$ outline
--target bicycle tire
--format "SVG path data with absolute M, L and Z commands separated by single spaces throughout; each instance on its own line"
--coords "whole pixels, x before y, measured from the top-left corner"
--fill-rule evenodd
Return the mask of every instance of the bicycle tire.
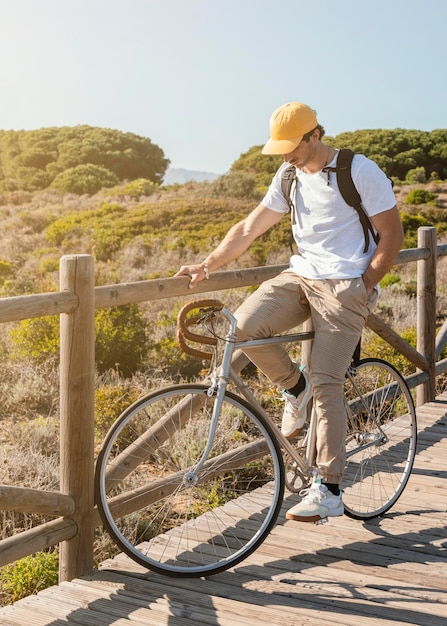
M 281 452 L 271 427 L 250 403 L 227 391 L 220 412 L 212 449 L 199 475 L 194 475 L 194 467 L 201 457 L 208 435 L 214 397 L 209 397 L 207 385 L 186 384 L 173 386 L 148 394 L 127 408 L 108 432 L 98 456 L 95 473 L 95 498 L 102 521 L 112 538 L 125 554 L 144 567 L 168 576 L 195 577 L 216 574 L 241 562 L 264 541 L 278 518 L 284 495 L 284 467 Z
M 352 381 L 348 376 L 345 383 L 345 393 L 347 408 L 347 434 L 346 443 L 347 459 L 342 486 L 345 514 L 356 519 L 369 519 L 382 515 L 394 505 L 402 493 L 410 476 L 416 451 L 417 431 L 416 415 L 413 400 L 406 382 L 394 366 L 381 359 L 371 358 L 361 360 L 356 367 L 351 368 Z

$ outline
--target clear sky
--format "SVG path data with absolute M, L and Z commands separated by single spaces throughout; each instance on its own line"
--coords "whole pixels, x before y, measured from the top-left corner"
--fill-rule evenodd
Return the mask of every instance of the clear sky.
M 447 0 L 0 0 L 0 96 L 0 129 L 35 129 L 44 127 L 85 124 L 111 128 L 147 137 L 161 147 L 172 166 L 224 174 L 244 151 L 268 139 L 268 120 L 274 109 L 288 101 L 299 100 L 315 108 L 328 135 L 360 129 L 401 128 L 424 130 L 447 127 L 446 33 L 447 25 Z

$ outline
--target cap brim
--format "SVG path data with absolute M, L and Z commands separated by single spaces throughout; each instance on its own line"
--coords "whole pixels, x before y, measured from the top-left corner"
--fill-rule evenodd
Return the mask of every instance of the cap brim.
M 282 155 L 287 154 L 293 151 L 299 144 L 304 136 L 300 136 L 285 140 L 277 140 L 269 139 L 266 143 L 262 150 L 262 154 L 269 155 Z

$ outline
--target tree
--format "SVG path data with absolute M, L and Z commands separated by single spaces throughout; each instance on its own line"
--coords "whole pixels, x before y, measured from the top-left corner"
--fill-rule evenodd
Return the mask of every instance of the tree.
M 72 193 L 80 195 L 86 194 L 92 195 L 101 189 L 115 186 L 119 183 L 119 179 L 114 173 L 102 166 L 90 164 L 85 164 L 69 168 L 57 175 L 52 182 L 51 186 L 65 193 Z
M 410 184 L 421 183 L 426 183 L 426 175 L 424 167 L 416 167 L 418 168 L 411 169 L 407 172 L 406 176 L 405 181 Z
M 75 127 L 53 127 L 30 131 L 0 131 L 0 190 L 15 190 L 20 189 L 32 191 L 49 187 L 57 177 L 66 171 L 82 165 L 101 167 L 115 175 L 117 181 L 143 179 L 160 185 L 169 163 L 162 150 L 148 139 L 132 133 L 125 133 L 115 130 L 84 125 Z M 73 180 L 74 171 L 70 171 L 70 176 Z

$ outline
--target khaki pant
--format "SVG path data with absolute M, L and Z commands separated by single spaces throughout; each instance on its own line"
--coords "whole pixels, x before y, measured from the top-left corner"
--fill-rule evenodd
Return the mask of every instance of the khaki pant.
M 262 338 L 282 333 L 300 325 L 310 317 L 315 331 L 310 360 L 306 367 L 310 377 L 317 414 L 317 465 L 321 476 L 326 482 L 339 483 L 343 474 L 345 458 L 346 416 L 343 397 L 343 386 L 346 371 L 360 337 L 368 314 L 373 309 L 377 299 L 376 289 L 368 298 L 362 278 L 313 280 L 303 278 L 288 269 L 276 277 L 263 283 L 234 313 L 238 321 L 238 340 Z M 277 344 L 248 349 L 245 353 L 268 378 L 282 389 L 289 389 L 297 383 L 300 375 L 299 366 L 291 360 L 285 347 Z

